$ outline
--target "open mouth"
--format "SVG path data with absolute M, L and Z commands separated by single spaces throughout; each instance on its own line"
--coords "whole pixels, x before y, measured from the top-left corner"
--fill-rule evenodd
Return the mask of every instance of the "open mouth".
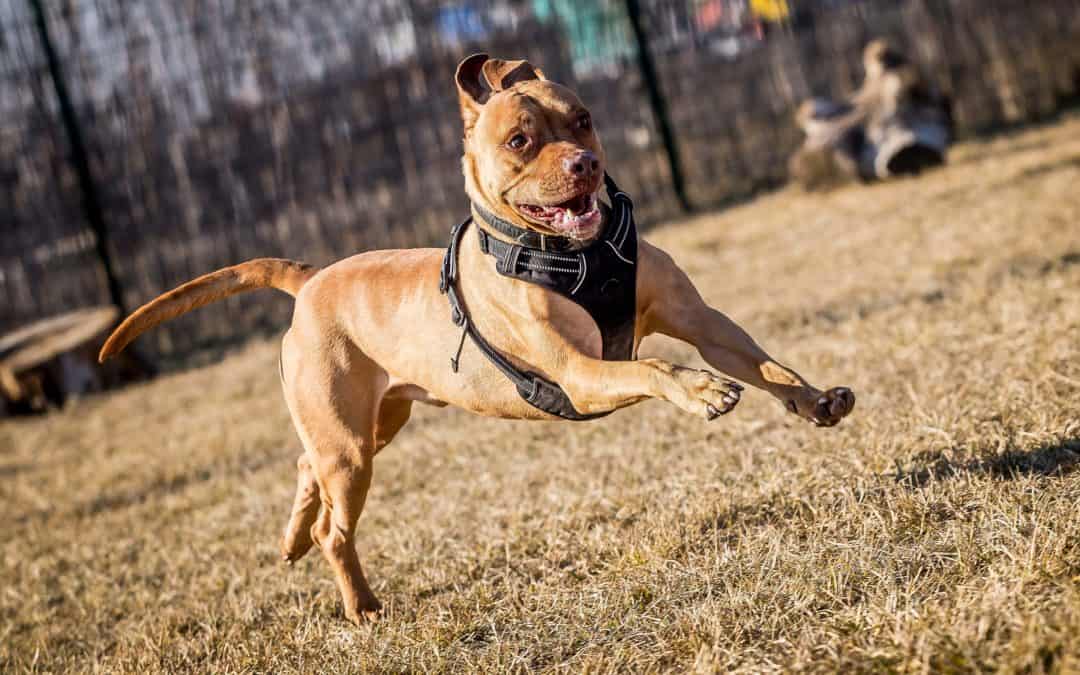
M 598 229 L 601 221 L 601 214 L 598 201 L 595 193 L 578 195 L 559 204 L 549 205 L 518 204 L 517 209 L 522 215 L 555 231 L 574 238 L 587 238 L 593 236 Z

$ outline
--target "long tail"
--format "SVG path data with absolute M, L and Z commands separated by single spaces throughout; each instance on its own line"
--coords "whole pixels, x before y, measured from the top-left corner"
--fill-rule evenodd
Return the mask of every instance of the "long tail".
M 136 310 L 115 329 L 103 346 L 99 354 L 99 361 L 103 362 L 123 349 L 140 334 L 170 319 L 211 303 L 242 292 L 264 288 L 275 288 L 295 297 L 306 282 L 317 273 L 318 269 L 305 264 L 285 259 L 264 258 L 253 260 L 204 275 L 163 294 Z

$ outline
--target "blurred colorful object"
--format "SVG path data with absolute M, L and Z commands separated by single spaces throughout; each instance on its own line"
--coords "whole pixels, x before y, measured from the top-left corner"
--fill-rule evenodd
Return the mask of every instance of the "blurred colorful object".
M 458 44 L 483 41 L 487 36 L 489 31 L 485 25 L 484 19 L 480 11 L 471 4 L 460 4 L 441 7 L 437 10 L 436 24 L 443 41 L 452 44 Z
M 720 24 L 724 16 L 724 8 L 721 0 L 709 0 L 699 8 L 696 19 L 699 29 L 703 31 L 711 30 Z
M 787 0 L 750 0 L 750 5 L 752 13 L 756 16 L 766 21 L 775 22 L 783 21 L 789 17 L 790 13 L 790 9 Z
M 565 31 L 571 47 L 572 62 L 575 73 L 578 77 L 593 73 L 610 71 L 615 73 L 620 59 L 633 56 L 634 49 L 629 39 L 626 20 L 622 7 L 608 0 L 532 0 L 533 12 L 538 19 L 546 22 L 556 18 Z

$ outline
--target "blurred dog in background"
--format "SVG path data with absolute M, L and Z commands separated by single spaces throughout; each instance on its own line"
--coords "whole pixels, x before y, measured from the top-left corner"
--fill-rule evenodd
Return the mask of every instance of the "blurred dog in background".
M 906 56 L 884 40 L 874 40 L 865 47 L 863 57 L 865 79 L 859 90 L 845 102 L 817 98 L 802 102 L 796 113 L 796 122 L 806 135 L 805 144 L 790 158 L 789 169 L 791 177 L 806 188 L 818 188 L 854 179 L 868 181 L 916 173 L 944 163 L 947 148 L 953 137 L 953 123 L 950 103 Z

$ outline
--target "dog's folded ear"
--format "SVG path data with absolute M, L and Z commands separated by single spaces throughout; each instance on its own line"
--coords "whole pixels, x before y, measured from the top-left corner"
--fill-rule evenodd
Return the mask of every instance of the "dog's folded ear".
M 518 83 L 529 80 L 541 80 L 546 79 L 542 71 L 523 60 L 506 61 L 499 59 L 492 59 L 485 53 L 470 55 L 459 64 L 455 77 L 458 90 L 461 113 L 465 129 L 465 135 L 468 136 L 478 117 L 480 109 L 493 93 L 509 88 Z
M 478 53 L 467 57 L 458 65 L 455 77 L 460 96 L 463 101 L 467 100 L 478 105 L 482 105 L 488 97 L 488 92 L 481 78 L 484 64 L 490 60 L 489 55 L 482 53 Z
M 458 66 L 455 77 L 458 93 L 460 108 L 465 130 L 465 135 L 468 136 L 479 115 L 480 108 L 488 98 L 489 94 L 482 81 L 482 67 L 489 59 L 487 54 L 479 53 L 467 57 Z
M 509 88 L 522 81 L 546 79 L 542 71 L 523 60 L 506 61 L 498 59 L 490 59 L 482 64 L 482 71 L 485 79 L 492 90 L 497 92 Z

